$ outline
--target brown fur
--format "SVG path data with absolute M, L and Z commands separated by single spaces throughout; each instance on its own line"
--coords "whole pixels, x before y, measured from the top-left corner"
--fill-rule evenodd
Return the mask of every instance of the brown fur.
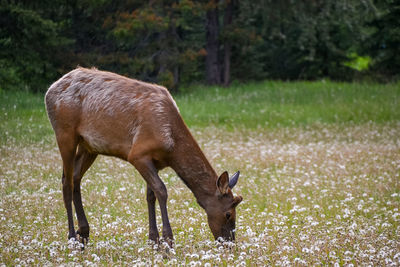
M 82 241 L 86 242 L 89 235 L 89 226 L 82 205 L 80 190 L 80 182 L 84 174 L 94 161 L 98 154 L 114 156 L 127 161 L 136 167 L 147 183 L 147 198 L 149 213 L 149 238 L 158 242 L 159 236 L 156 224 L 155 207 L 155 199 L 159 201 L 163 225 L 163 238 L 171 244 L 173 239 L 166 206 L 167 198 L 167 191 L 157 172 L 167 166 L 172 167 L 194 194 L 198 202 L 206 211 L 210 227 L 215 238 L 234 239 L 235 208 L 243 198 L 234 197 L 228 185 L 229 179 L 227 172 L 218 177 L 187 128 L 172 97 L 164 87 L 131 79 L 112 73 L 91 69 L 77 68 L 56 81 L 49 89 L 45 98 L 47 112 L 55 133 L 63 163 L 63 195 L 69 223 L 69 238 L 79 235 Z M 74 202 L 79 228 L 75 234 L 72 212 L 72 201 Z

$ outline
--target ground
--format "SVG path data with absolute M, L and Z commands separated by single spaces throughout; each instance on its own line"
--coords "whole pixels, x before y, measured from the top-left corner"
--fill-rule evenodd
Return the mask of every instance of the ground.
M 100 157 L 86 175 L 82 185 L 84 204 L 91 227 L 90 243 L 83 252 L 72 242 L 67 242 L 67 222 L 61 194 L 61 161 L 55 142 L 21 145 L 11 142 L 0 147 L 1 198 L 0 203 L 0 264 L 15 265 L 75 264 L 80 265 L 150 265 L 159 264 L 184 265 L 275 265 L 396 265 L 400 264 L 400 142 L 399 138 L 400 124 L 381 124 L 368 123 L 360 125 L 314 125 L 310 127 L 283 127 L 268 131 L 260 130 L 241 130 L 228 132 L 214 127 L 192 129 L 195 137 L 217 171 L 241 171 L 240 181 L 234 191 L 245 199 L 237 208 L 237 242 L 229 248 L 220 247 L 214 242 L 206 220 L 205 212 L 199 207 L 190 191 L 171 170 L 162 171 L 161 175 L 167 186 L 169 194 L 168 206 L 172 228 L 176 239 L 174 248 L 168 254 L 156 249 L 146 241 L 148 231 L 144 181 L 131 165 L 120 160 L 108 157 Z M 158 222 L 161 229 L 161 219 L 158 215 Z

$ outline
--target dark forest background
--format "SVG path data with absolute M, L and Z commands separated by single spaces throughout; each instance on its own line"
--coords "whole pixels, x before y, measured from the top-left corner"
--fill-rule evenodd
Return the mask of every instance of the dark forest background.
M 0 90 L 24 90 L 42 92 L 59 77 L 77 66 L 94 67 L 151 82 L 163 84 L 173 91 L 179 91 L 179 85 L 197 83 L 228 85 L 233 81 L 244 81 L 268 79 L 295 80 L 312 80 L 324 78 L 343 80 L 365 79 L 383 82 L 398 80 L 400 72 L 400 0 L 283 0 L 279 1 L 265 0 L 209 0 L 205 1 L 177 0 L 152 0 L 146 1 L 120 0 L 0 0 Z

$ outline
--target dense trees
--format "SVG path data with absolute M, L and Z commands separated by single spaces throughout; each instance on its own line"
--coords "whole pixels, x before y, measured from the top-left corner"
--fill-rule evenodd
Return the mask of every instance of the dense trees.
M 172 90 L 176 90 L 179 84 L 197 82 L 228 85 L 233 80 L 268 79 L 316 79 L 326 77 L 333 79 L 351 80 L 358 71 L 351 62 L 363 56 L 370 64 L 368 74 L 383 80 L 397 79 L 400 71 L 400 27 L 399 23 L 400 5 L 394 0 L 315 0 L 311 1 L 235 0 L 152 0 L 146 1 L 128 0 L 0 0 L 0 89 L 25 89 L 42 92 L 56 78 L 78 65 L 89 67 L 93 66 L 144 80 L 163 84 Z
M 372 68 L 373 71 L 378 74 L 380 78 L 386 80 L 400 75 L 400 1 L 390 0 L 392 1 L 379 1 L 378 5 L 378 15 L 373 18 L 368 24 L 372 33 L 368 38 L 366 44 L 364 47 L 364 53 L 371 55 L 374 61 Z
M 62 59 L 60 53 L 68 44 L 70 40 L 61 35 L 59 25 L 53 20 L 48 17 L 44 17 L 41 13 L 31 7 L 28 0 L 26 4 L 12 4 L 2 1 L 0 8 L 0 88 L 10 89 L 23 88 L 28 88 L 35 91 L 39 90 L 43 90 L 50 80 L 55 78 L 57 73 L 57 69 L 62 63 Z

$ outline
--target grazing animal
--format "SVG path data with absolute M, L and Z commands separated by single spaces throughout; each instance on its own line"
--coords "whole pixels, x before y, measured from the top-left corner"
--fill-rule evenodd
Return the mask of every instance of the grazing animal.
M 82 205 L 80 184 L 82 177 L 95 160 L 98 154 L 114 156 L 129 162 L 138 170 L 147 183 L 147 197 L 149 220 L 149 239 L 159 243 L 159 235 L 156 224 L 155 201 L 158 200 L 162 217 L 162 237 L 169 245 L 173 245 L 173 236 L 167 212 L 167 189 L 158 175 L 158 171 L 168 166 L 173 169 L 194 194 L 200 206 L 206 211 L 210 228 L 215 238 L 221 237 L 227 240 L 235 240 L 235 208 L 242 200 L 242 196 L 234 196 L 231 190 L 238 181 L 239 171 L 229 178 L 227 171 L 218 176 L 204 155 L 182 119 L 175 101 L 164 87 L 127 78 L 113 73 L 80 67 L 68 73 L 51 85 L 46 94 L 45 100 L 48 116 L 55 133 L 63 164 L 62 187 L 64 204 L 67 212 L 69 232 L 68 238 L 79 238 L 82 243 L 87 243 L 89 236 L 89 225 Z M 78 229 L 75 233 L 72 209 L 72 202 L 74 203 L 78 224 Z

